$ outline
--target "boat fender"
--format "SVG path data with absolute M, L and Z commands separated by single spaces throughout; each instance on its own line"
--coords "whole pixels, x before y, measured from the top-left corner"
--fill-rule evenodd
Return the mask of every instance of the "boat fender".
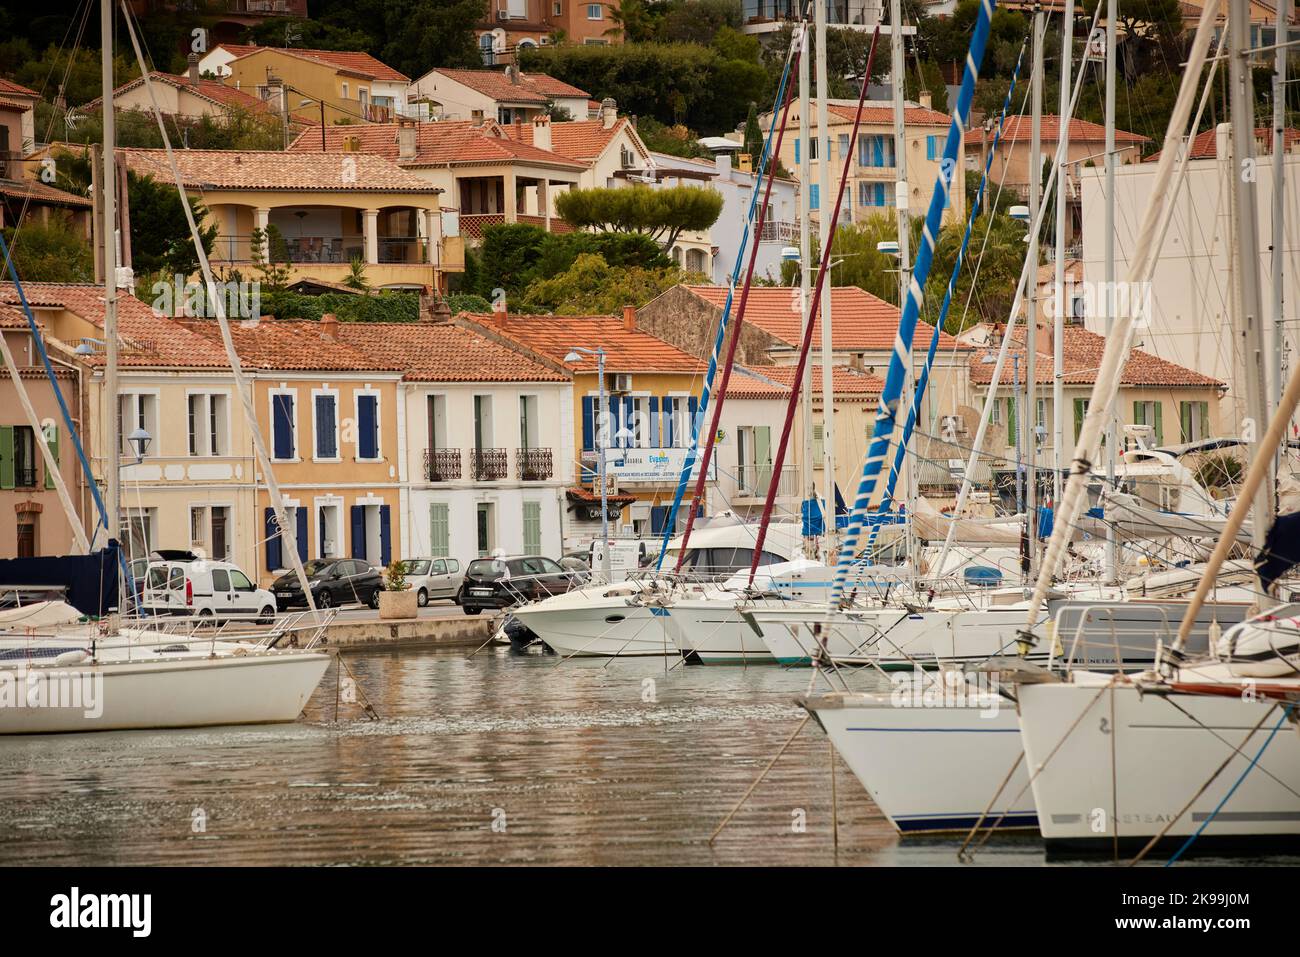
M 53 664 L 57 666 L 64 667 L 82 663 L 91 659 L 91 655 L 85 649 L 76 649 L 59 654 L 54 659 Z

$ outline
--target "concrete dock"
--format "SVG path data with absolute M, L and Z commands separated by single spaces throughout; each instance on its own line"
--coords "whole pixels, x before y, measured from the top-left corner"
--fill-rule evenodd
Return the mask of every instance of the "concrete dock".
M 500 625 L 501 616 L 484 614 L 477 616 L 460 615 L 454 616 L 423 616 L 411 619 L 382 620 L 375 618 L 335 620 L 326 631 L 325 648 L 339 651 L 374 650 L 379 648 L 434 645 L 446 647 L 476 647 L 487 642 Z

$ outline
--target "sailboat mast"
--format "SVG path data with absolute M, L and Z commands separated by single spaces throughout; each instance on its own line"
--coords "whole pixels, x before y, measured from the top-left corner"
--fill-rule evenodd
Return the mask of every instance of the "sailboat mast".
M 900 320 L 903 307 L 907 300 L 911 274 L 910 225 L 908 173 L 904 94 L 905 90 L 905 58 L 901 0 L 891 0 L 890 14 L 891 64 L 891 79 L 895 133 L 895 196 L 897 219 L 898 267 Z M 908 474 L 907 489 L 907 553 L 912 566 L 916 566 L 911 517 L 914 511 L 914 502 L 912 496 L 914 469 L 905 460 L 904 465 Z M 909 351 L 900 408 L 911 408 L 915 380 L 915 355 Z
M 822 378 L 823 480 L 823 553 L 828 563 L 836 552 L 835 493 L 833 356 L 832 324 L 833 266 L 828 245 L 831 224 L 828 216 L 823 211 L 819 216 L 819 237 L 823 263 L 828 272 L 826 282 L 830 287 L 820 300 Z M 831 170 L 827 68 L 827 0 L 818 0 L 815 5 L 816 72 L 815 76 L 818 114 L 819 199 L 826 203 L 834 187 Z
M 1031 488 L 1034 474 L 1033 431 L 1036 366 L 1038 302 L 1039 229 L 1034 229 L 1029 236 L 1028 256 L 1032 272 L 1027 292 L 1026 313 L 1026 400 L 1023 414 L 1014 418 L 1019 447 L 1026 453 L 1025 474 Z M 1029 220 L 1036 223 L 1043 200 L 1041 179 L 1042 165 L 1042 115 L 1045 31 L 1045 11 L 1039 6 L 1034 13 L 1034 39 L 1031 81 L 1031 126 L 1029 206 Z M 1034 545 L 1034 523 L 1030 518 L 1034 513 L 1032 493 L 1027 493 L 1023 499 L 1025 506 L 1024 544 L 1021 566 L 1026 582 L 1032 576 Z M 1016 463 L 1016 484 L 1019 491 L 1021 480 L 1019 454 Z M 1064 178 L 1057 178 L 1057 196 L 1063 195 Z M 1059 244 L 1055 251 L 1058 263 L 1063 249 Z M 1019 406 L 1018 397 L 1013 389 L 1013 406 Z
M 105 289 L 104 329 L 106 357 L 103 392 L 107 417 L 101 431 L 107 438 L 105 519 L 107 537 L 119 537 L 121 504 L 120 475 L 120 431 L 124 430 L 126 423 L 119 427 L 117 305 L 116 269 L 117 265 L 115 184 L 117 180 L 115 166 L 115 120 L 113 107 L 113 0 L 100 0 L 101 28 L 101 74 L 103 101 L 103 200 L 101 224 Z
M 1059 515 L 1066 453 L 1064 429 L 1065 414 L 1063 359 L 1064 314 L 1070 302 L 1065 293 L 1065 274 L 1064 257 L 1066 217 L 1068 213 L 1068 193 L 1059 187 L 1056 194 L 1056 208 L 1054 245 L 1058 252 L 1054 266 L 1053 353 L 1053 513 Z M 1072 0 L 1067 0 L 1061 27 L 1062 36 L 1058 120 L 1058 155 L 1068 157 L 1068 140 L 1070 120 L 1070 92 L 1072 85 L 1072 69 L 1074 5 Z
M 1116 317 L 1115 207 L 1115 170 L 1118 160 L 1115 150 L 1116 98 L 1116 42 L 1117 0 L 1108 0 L 1105 34 L 1106 46 L 1105 77 L 1105 188 L 1106 192 L 1104 262 L 1106 290 L 1106 330 L 1109 337 Z M 1106 425 L 1106 471 L 1107 489 L 1114 490 L 1118 439 L 1116 424 L 1116 414 L 1113 408 Z M 1108 523 L 1106 530 L 1105 559 L 1107 582 L 1114 583 L 1118 581 L 1118 539 L 1115 527 Z
M 1265 396 L 1259 263 L 1260 259 L 1255 177 L 1243 173 L 1254 165 L 1254 107 L 1253 84 L 1249 60 L 1250 36 L 1249 12 L 1246 3 L 1229 3 L 1229 35 L 1232 49 L 1230 105 L 1234 164 L 1234 195 L 1238 211 L 1237 260 L 1239 264 L 1237 332 L 1245 368 L 1245 379 L 1240 385 L 1246 389 L 1248 414 L 1254 423 L 1255 438 L 1268 420 Z M 1274 477 L 1272 468 L 1255 493 L 1252 527 L 1252 544 L 1256 550 L 1262 549 L 1273 518 Z
M 1282 355 L 1285 345 L 1283 306 L 1284 295 L 1283 280 L 1285 185 L 1287 58 L 1290 48 L 1280 43 L 1286 35 L 1290 15 L 1290 0 L 1278 0 L 1275 38 L 1279 44 L 1275 52 L 1273 84 L 1272 199 L 1271 305 L 1271 321 L 1265 329 L 1266 397 L 1270 412 L 1277 402 L 1282 386 Z
M 810 98 L 811 47 L 806 21 L 797 27 L 801 32 L 801 47 L 799 59 L 799 114 L 800 218 L 800 289 L 801 331 L 806 330 L 811 320 L 811 276 L 815 266 L 811 252 L 811 181 Z M 811 370 L 806 367 L 801 384 L 801 415 L 802 453 L 800 457 L 800 502 L 806 502 L 815 497 L 812 397 L 810 388 Z

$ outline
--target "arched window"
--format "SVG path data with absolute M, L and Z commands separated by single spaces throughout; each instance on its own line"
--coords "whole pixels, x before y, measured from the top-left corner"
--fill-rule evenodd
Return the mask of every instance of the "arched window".
M 682 252 L 680 247 L 674 246 L 671 252 L 671 257 L 674 263 L 681 267 L 682 264 Z
M 688 272 L 706 273 L 706 257 L 702 250 L 696 249 L 689 249 L 686 254 L 686 268 Z

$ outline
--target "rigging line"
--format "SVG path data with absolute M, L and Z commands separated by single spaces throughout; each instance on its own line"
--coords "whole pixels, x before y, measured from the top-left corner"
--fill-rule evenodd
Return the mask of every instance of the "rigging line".
M 813 297 L 807 313 L 808 321 L 803 332 L 800 354 L 791 384 L 791 396 L 787 407 L 782 437 L 778 447 L 773 476 L 765 502 L 758 540 L 749 574 L 751 585 L 756 574 L 762 544 L 766 535 L 766 524 L 770 516 L 793 425 L 794 417 L 808 364 L 808 356 L 823 292 L 827 285 L 825 264 L 831 261 L 831 252 L 839 223 L 844 194 L 854 153 L 851 149 L 846 155 L 839 180 L 835 204 L 823 248 L 819 252 Z M 856 143 L 862 120 L 864 105 L 873 67 L 880 30 L 878 22 L 874 31 L 859 95 L 850 142 Z M 828 502 L 832 523 L 836 522 L 834 502 Z M 956 113 L 952 125 L 957 126 Z M 833 393 L 830 404 L 833 412 Z M 969 106 L 969 93 L 965 101 Z M 986 19 L 982 8 L 981 17 Z
M 677 514 L 695 464 L 695 454 L 708 405 L 712 383 L 724 343 L 736 285 L 743 260 L 745 246 L 751 241 L 750 231 L 759 196 L 758 181 L 766 168 L 769 193 L 780 159 L 775 151 L 769 152 L 776 136 L 777 112 L 774 108 L 772 120 L 756 169 L 754 186 L 723 309 L 719 318 L 699 403 L 690 425 L 690 434 L 673 501 L 665 518 L 663 535 L 654 569 L 661 570 L 672 532 L 676 529 Z M 805 27 L 790 45 L 777 94 L 779 103 L 786 94 L 786 87 L 795 62 L 808 42 L 805 15 L 801 24 Z M 752 239 L 756 251 L 761 237 L 756 233 Z

